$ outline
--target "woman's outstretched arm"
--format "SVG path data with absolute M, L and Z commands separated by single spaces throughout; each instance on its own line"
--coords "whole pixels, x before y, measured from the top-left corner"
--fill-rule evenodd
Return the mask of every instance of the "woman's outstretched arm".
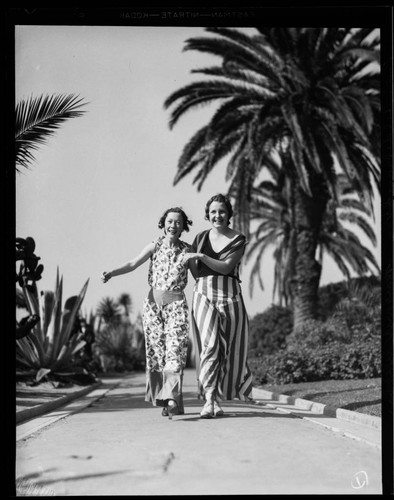
M 104 284 L 113 277 L 125 274 L 133 271 L 141 265 L 148 260 L 148 259 L 153 253 L 155 246 L 155 242 L 151 242 L 133 259 L 127 262 L 121 266 L 112 270 L 107 272 L 105 270 L 102 274 L 101 278 Z

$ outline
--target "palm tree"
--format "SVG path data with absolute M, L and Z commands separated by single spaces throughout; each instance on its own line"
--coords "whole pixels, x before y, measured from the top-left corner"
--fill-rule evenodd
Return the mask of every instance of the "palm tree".
M 83 105 L 82 100 L 73 95 L 58 95 L 50 96 L 46 95 L 21 101 L 17 104 L 15 114 L 15 161 L 16 171 L 19 172 L 18 165 L 27 169 L 34 159 L 33 151 L 38 149 L 60 126 L 64 121 L 70 118 L 81 116 L 84 112 L 78 109 Z M 32 287 L 36 293 L 35 281 L 40 279 L 43 268 L 43 264 L 37 265 L 38 258 L 34 254 L 35 241 L 32 237 L 16 238 L 17 250 L 17 260 L 21 259 L 20 254 L 24 263 L 17 277 L 21 287 Z M 34 314 L 29 317 L 23 326 L 17 327 L 17 338 L 21 338 L 29 333 L 36 324 L 39 316 Z M 27 284 L 33 279 L 33 285 Z
M 39 146 L 45 143 L 49 137 L 53 135 L 60 126 L 68 119 L 80 116 L 85 112 L 79 109 L 85 103 L 77 96 L 72 94 L 68 95 L 42 95 L 38 97 L 33 97 L 19 102 L 16 107 L 15 124 L 15 158 L 16 170 L 19 172 L 17 165 L 28 168 L 35 159 L 32 151 L 38 150 Z
M 351 277 L 351 270 L 359 276 L 365 276 L 371 274 L 380 275 L 380 267 L 373 253 L 361 241 L 357 233 L 362 233 L 374 247 L 377 243 L 375 232 L 372 225 L 373 211 L 358 199 L 355 191 L 343 176 L 338 176 L 337 202 L 329 199 L 324 216 L 319 238 L 318 248 L 319 262 L 323 262 L 323 255 L 327 254 L 331 257 L 346 278 L 350 283 Z
M 251 234 L 251 244 L 246 254 L 246 262 L 256 256 L 251 272 L 251 279 L 249 285 L 250 293 L 253 294 L 254 280 L 257 279 L 262 289 L 264 289 L 263 280 L 261 271 L 264 267 L 262 263 L 266 251 L 274 245 L 274 262 L 275 260 L 273 298 L 277 295 L 279 306 L 289 306 L 292 302 L 291 288 L 289 284 L 292 279 L 291 255 L 293 230 L 291 211 L 291 206 L 288 202 L 288 180 L 281 169 L 276 170 L 270 169 L 274 176 L 272 180 L 265 180 L 258 185 L 253 196 L 250 215 L 251 221 L 257 223 L 257 227 Z M 359 276 L 369 275 L 369 273 L 380 274 L 380 268 L 372 252 L 360 240 L 356 232 L 362 232 L 375 247 L 377 242 L 375 233 L 371 223 L 372 212 L 362 203 L 357 198 L 357 194 L 342 175 L 338 175 L 336 195 L 337 201 L 332 200 L 328 202 L 319 234 L 317 251 L 319 264 L 323 267 L 323 259 L 325 255 L 330 256 L 349 282 L 351 278 L 351 270 Z
M 101 321 L 102 319 L 106 325 L 114 325 L 120 322 L 121 315 L 118 304 L 110 297 L 106 297 L 102 299 L 97 308 L 96 313 L 99 317 Z M 100 323 L 97 329 L 100 330 Z
M 362 194 L 364 204 L 372 205 L 373 180 L 380 191 L 380 97 L 378 69 L 379 38 L 372 29 L 331 28 L 258 28 L 256 35 L 250 36 L 234 29 L 222 28 L 207 28 L 213 37 L 192 38 L 186 41 L 185 50 L 196 50 L 212 54 L 222 59 L 222 64 L 193 71 L 205 75 L 210 79 L 192 83 L 172 93 L 164 102 L 165 108 L 173 107 L 169 124 L 171 129 L 189 109 L 213 102 L 218 105 L 209 123 L 198 131 L 185 146 L 179 161 L 175 184 L 194 170 L 196 174 L 193 181 L 199 190 L 210 172 L 221 159 L 228 158 L 227 178 L 237 181 L 236 207 L 246 213 L 252 200 L 252 189 L 274 152 L 279 156 L 284 173 L 289 179 L 293 232 L 292 264 L 294 271 L 290 285 L 293 298 L 295 329 L 306 320 L 315 317 L 321 265 L 316 258 L 319 234 L 328 201 L 335 198 L 335 184 L 338 167 L 348 178 L 355 189 Z
M 130 294 L 124 293 L 122 293 L 119 298 L 118 300 L 118 304 L 124 308 L 124 315 L 126 319 L 127 319 L 132 309 L 132 300 Z
M 264 289 L 263 279 L 261 270 L 264 269 L 263 260 L 268 249 L 274 247 L 273 257 L 275 262 L 274 273 L 274 285 L 272 294 L 273 300 L 277 294 L 280 306 L 291 304 L 291 289 L 290 284 L 294 271 L 294 263 L 291 257 L 294 253 L 294 233 L 291 197 L 292 193 L 289 177 L 285 173 L 277 159 L 272 158 L 268 165 L 271 178 L 263 180 L 252 188 L 250 207 L 248 211 L 249 223 L 255 227 L 249 236 L 250 244 L 246 253 L 245 264 L 253 257 L 255 258 L 250 277 L 249 292 L 253 295 L 254 281 L 256 277 L 261 288 Z

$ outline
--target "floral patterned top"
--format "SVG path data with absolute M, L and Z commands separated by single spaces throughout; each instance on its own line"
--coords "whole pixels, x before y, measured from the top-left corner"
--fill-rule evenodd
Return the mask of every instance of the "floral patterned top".
M 160 290 L 181 291 L 186 287 L 188 280 L 188 263 L 184 264 L 184 256 L 191 251 L 190 245 L 180 240 L 178 246 L 174 247 L 169 247 L 164 240 L 165 236 L 160 236 L 156 242 L 155 250 L 150 260 L 148 275 L 148 284 L 153 288 Z

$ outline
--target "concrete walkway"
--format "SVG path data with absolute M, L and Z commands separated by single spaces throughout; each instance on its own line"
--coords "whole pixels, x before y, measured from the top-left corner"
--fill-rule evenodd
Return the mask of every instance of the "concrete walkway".
M 161 416 L 161 410 L 144 402 L 145 376 L 142 372 L 105 381 L 99 386 L 62 407 L 17 425 L 16 462 L 17 494 L 34 496 L 141 495 L 341 494 L 382 494 L 382 472 L 380 429 L 375 426 L 329 415 L 308 401 L 309 408 L 301 408 L 301 401 L 281 400 L 263 391 L 253 390 L 254 403 L 231 401 L 223 403 L 225 416 L 209 420 L 199 419 L 202 403 L 197 399 L 194 369 L 185 372 L 184 394 L 186 414 L 169 419 Z

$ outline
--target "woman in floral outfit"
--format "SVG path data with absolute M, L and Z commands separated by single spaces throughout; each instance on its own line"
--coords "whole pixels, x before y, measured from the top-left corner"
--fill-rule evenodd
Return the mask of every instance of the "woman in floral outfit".
M 189 232 L 189 227 L 192 223 L 181 208 L 175 207 L 166 210 L 159 221 L 158 227 L 164 230 L 164 234 L 147 245 L 138 256 L 120 267 L 108 272 L 103 272 L 102 280 L 105 284 L 110 278 L 133 271 L 150 258 L 148 277 L 148 283 L 151 287 L 143 306 L 143 322 L 146 350 L 146 386 L 145 401 L 150 402 L 155 406 L 163 406 L 162 415 L 171 417 L 175 414 L 184 414 L 184 409 L 182 392 L 183 372 L 186 364 L 189 326 L 189 311 L 184 292 L 188 279 L 189 258 L 190 246 L 180 239 L 182 231 Z

